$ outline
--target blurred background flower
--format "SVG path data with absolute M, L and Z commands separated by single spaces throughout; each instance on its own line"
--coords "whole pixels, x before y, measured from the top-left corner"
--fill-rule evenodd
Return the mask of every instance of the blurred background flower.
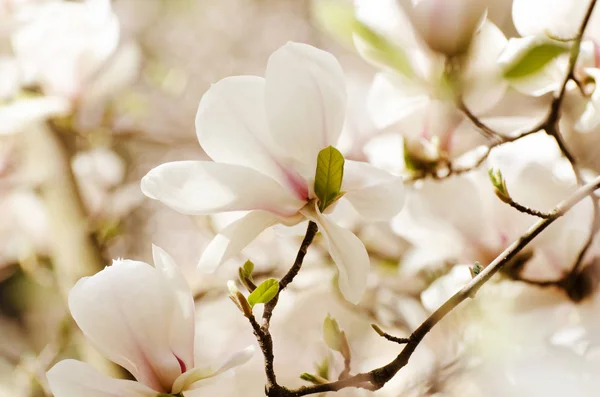
M 336 269 L 322 236 L 317 235 L 297 280 L 282 295 L 272 323 L 278 379 L 288 387 L 306 384 L 298 376 L 305 371 L 333 380 L 343 368 L 343 359 L 322 341 L 322 321 L 329 313 L 346 333 L 353 354 L 352 371 L 366 371 L 390 361 L 401 349 L 371 330 L 372 322 L 400 338 L 406 336 L 438 306 L 471 279 L 469 269 L 476 260 L 486 265 L 536 219 L 513 210 L 497 198 L 485 171 L 492 166 L 501 168 L 514 199 L 546 211 L 575 189 L 576 179 L 553 139 L 542 132 L 494 150 L 477 170 L 437 181 L 428 177 L 452 163 L 472 165 L 494 138 L 483 134 L 465 114 L 464 106 L 506 137 L 542 119 L 563 76 L 569 53 L 553 45 L 550 60 L 529 74 L 520 69 L 513 79 L 505 68 L 518 66 L 546 32 L 559 37 L 543 37 L 543 44 L 574 33 L 566 14 L 580 18 L 589 0 L 544 2 L 519 0 L 365 0 L 0 0 L 0 397 L 50 396 L 45 372 L 63 358 L 77 358 L 112 376 L 131 379 L 131 374 L 107 361 L 86 342 L 67 311 L 67 293 L 81 277 L 96 274 L 117 257 L 152 262 L 152 242 L 171 254 L 188 281 L 196 304 L 196 357 L 203 362 L 220 363 L 231 354 L 255 342 L 246 320 L 229 300 L 226 284 L 248 258 L 255 262 L 254 278 L 280 277 L 293 262 L 306 226 L 270 228 L 211 275 L 196 272 L 197 261 L 213 237 L 244 214 L 232 213 L 203 216 L 186 216 L 142 195 L 139 181 L 149 170 L 168 161 L 210 160 L 198 144 L 194 122 L 201 96 L 216 82 L 231 75 L 264 75 L 269 55 L 289 41 L 306 43 L 332 53 L 344 68 L 349 104 L 338 147 L 347 160 L 364 161 L 406 178 L 407 206 L 392 222 L 363 223 L 354 209 L 340 202 L 331 218 L 360 237 L 372 262 L 363 297 L 356 306 L 346 301 L 338 289 Z M 544 233 L 504 274 L 493 279 L 472 301 L 458 308 L 428 335 L 407 366 L 379 392 L 345 389 L 339 396 L 562 396 L 569 393 L 584 397 L 597 395 L 599 307 L 598 293 L 597 238 L 592 240 L 569 292 L 552 282 L 543 287 L 517 280 L 556 281 L 570 268 L 588 239 L 594 216 L 590 199 Z M 597 47 L 594 27 L 584 38 L 582 57 L 575 71 L 582 85 L 568 84 L 560 126 L 585 178 L 600 171 L 597 153 Z M 264 367 L 259 353 L 227 379 L 205 380 L 199 393 L 227 397 L 264 395 Z

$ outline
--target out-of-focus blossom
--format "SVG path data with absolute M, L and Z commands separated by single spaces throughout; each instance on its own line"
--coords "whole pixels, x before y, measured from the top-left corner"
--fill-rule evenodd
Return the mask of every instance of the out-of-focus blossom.
M 535 96 L 540 96 L 560 88 L 567 72 L 570 47 L 579 30 L 590 4 L 590 0 L 515 0 L 513 4 L 513 22 L 522 38 L 511 38 L 499 61 L 505 70 L 505 75 L 513 87 L 524 93 Z M 574 73 L 578 79 L 585 80 L 585 68 L 600 66 L 599 47 L 600 40 L 599 15 L 595 9 L 585 30 L 578 60 Z
M 126 168 L 125 161 L 113 151 L 107 148 L 99 147 L 88 151 L 76 153 L 72 161 L 72 167 L 82 194 L 83 200 L 91 215 L 106 218 L 120 218 L 124 216 L 135 207 L 140 204 L 144 197 L 139 190 L 138 183 L 124 183 Z
M 250 76 L 231 77 L 214 84 L 201 100 L 196 120 L 198 139 L 204 150 L 216 162 L 176 162 L 164 164 L 150 171 L 142 180 L 142 189 L 147 196 L 161 201 L 177 211 L 193 215 L 204 215 L 228 211 L 251 211 L 246 215 L 221 231 L 209 245 L 200 260 L 200 268 L 211 271 L 240 251 L 265 229 L 277 223 L 292 226 L 308 218 L 317 223 L 332 256 L 340 271 L 340 288 L 348 300 L 357 303 L 364 289 L 369 265 L 367 251 L 356 236 L 328 219 L 319 209 L 314 186 L 318 152 L 336 143 L 341 132 L 346 108 L 346 92 L 343 71 L 334 56 L 305 44 L 289 43 L 275 52 L 269 59 L 265 78 Z M 342 199 L 349 201 L 359 214 L 370 220 L 388 220 L 400 211 L 403 200 L 402 180 L 368 164 L 349 160 L 345 162 L 341 190 L 345 193 Z
M 582 21 L 590 5 L 591 0 L 514 0 L 513 5 L 513 20 L 516 28 L 521 36 L 528 36 L 545 35 L 554 38 L 565 40 L 569 40 L 574 38 L 578 32 Z M 599 14 L 598 10 L 594 10 L 594 14 L 591 21 L 586 30 L 586 35 L 595 38 L 600 38 L 600 28 L 596 22 Z
M 40 84 L 45 94 L 62 96 L 71 99 L 77 99 L 86 86 L 102 69 L 117 47 L 119 39 L 119 25 L 116 15 L 112 12 L 110 0 L 87 0 L 83 2 L 54 2 L 40 5 L 30 10 L 25 21 L 18 26 L 12 34 L 11 38 L 15 56 L 20 64 L 23 78 L 25 83 Z
M 457 100 L 462 100 L 473 113 L 481 115 L 493 108 L 504 95 L 506 84 L 502 78 L 496 60 L 506 44 L 506 39 L 500 30 L 488 20 L 474 34 L 469 50 L 460 57 L 460 61 L 449 61 L 446 57 L 431 51 L 423 42 L 398 4 L 391 0 L 357 1 L 356 13 L 359 21 L 390 43 L 382 49 L 380 40 L 366 40 L 363 35 L 355 35 L 355 43 L 359 52 L 368 60 L 385 69 L 375 77 L 367 105 L 377 127 L 382 128 L 392 126 L 415 145 L 425 141 L 437 151 L 439 157 L 457 156 L 485 141 L 457 107 Z
M 0 238 L 3 242 L 0 246 L 0 266 L 15 263 L 33 254 L 42 254 L 47 253 L 49 245 L 47 216 L 42 201 L 32 192 L 25 189 L 13 189 L 0 200 L 0 213 L 5 214 L 0 221 Z
M 513 241 L 526 231 L 535 219 L 512 208 L 496 197 L 486 172 L 482 170 L 438 182 L 426 181 L 407 196 L 407 209 L 397 221 L 397 231 L 414 244 L 415 248 L 404 260 L 405 269 L 417 269 L 428 264 L 444 262 L 472 264 L 477 260 L 485 266 Z M 526 206 L 544 211 L 548 211 L 574 191 L 576 184 L 572 176 L 567 180 L 559 179 L 553 170 L 553 162 L 529 160 L 525 161 L 514 153 L 520 153 L 513 146 L 524 146 L 545 152 L 556 152 L 555 148 L 543 142 L 553 145 L 552 138 L 545 136 L 535 137 L 502 148 L 503 152 L 491 164 L 498 164 L 506 179 L 509 191 L 514 200 Z M 543 232 L 529 245 L 527 253 L 533 254 L 526 264 L 522 275 L 527 278 L 541 280 L 553 280 L 561 278 L 572 266 L 589 234 L 592 216 L 591 203 L 585 200 Z M 461 200 L 447 200 L 451 197 L 461 197 Z
M 560 120 L 559 128 L 568 148 L 580 165 L 596 172 L 600 172 L 600 160 L 597 155 L 598 144 L 600 144 L 600 86 L 594 82 L 594 89 L 589 97 L 584 97 L 578 89 L 574 87 L 570 87 L 565 94 L 562 116 Z M 587 68 L 586 73 L 595 81 L 600 82 L 600 69 L 592 68 Z
M 448 56 L 459 55 L 467 51 L 475 33 L 481 23 L 486 11 L 486 3 L 482 0 L 412 0 L 412 6 L 407 11 L 413 25 L 430 49 Z
M 521 397 L 540 394 L 551 397 L 560 397 L 569 394 L 586 397 L 595 396 L 600 385 L 598 377 L 594 376 L 600 369 L 598 357 L 600 324 L 597 314 L 600 309 L 598 295 L 579 303 L 570 302 L 558 291 L 505 282 L 497 285 L 486 285 L 478 296 L 483 309 L 478 320 L 472 327 L 478 329 L 473 354 L 479 361 L 466 374 L 478 385 L 481 394 L 494 397 L 514 396 Z
M 246 362 L 252 356 L 252 348 L 248 348 L 234 355 L 220 368 L 216 370 L 205 368 L 195 361 L 194 352 L 195 321 L 194 316 L 194 301 L 188 285 L 171 257 L 159 247 L 153 247 L 155 267 L 142 262 L 127 260 L 117 260 L 110 266 L 93 276 L 84 278 L 77 283 L 69 295 L 69 307 L 76 322 L 90 342 L 107 358 L 128 370 L 138 381 L 111 379 L 101 374 L 87 364 L 74 360 L 64 360 L 55 365 L 47 374 L 50 388 L 56 397 L 89 396 L 107 397 L 117 395 L 126 397 L 155 396 L 160 393 L 175 394 L 192 389 L 203 379 L 215 376 Z
M 18 133 L 32 125 L 51 116 L 59 116 L 68 114 L 71 109 L 71 104 L 66 99 L 56 96 L 47 96 L 43 97 L 36 97 L 24 99 L 18 99 L 15 101 L 0 105 L 0 136 Z

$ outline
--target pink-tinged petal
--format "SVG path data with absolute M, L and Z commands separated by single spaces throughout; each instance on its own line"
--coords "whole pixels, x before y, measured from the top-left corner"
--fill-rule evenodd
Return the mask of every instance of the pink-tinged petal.
M 268 175 L 282 182 L 286 180 L 282 170 L 284 164 L 281 160 L 280 150 L 274 143 L 267 124 L 265 108 L 265 78 L 254 76 L 234 76 L 226 78 L 211 86 L 201 99 L 196 118 L 196 130 L 199 142 L 205 151 L 214 161 L 219 162 L 246 166 Z
M 294 192 L 286 189 L 270 177 L 255 170 L 247 167 L 237 165 L 199 161 L 182 161 L 163 164 L 151 170 L 141 181 L 141 188 L 146 196 L 160 201 L 176 211 L 191 215 L 204 215 L 227 211 L 236 211 L 260 209 L 269 211 L 284 216 L 292 216 L 304 205 L 304 201 L 297 199 Z
M 155 397 L 157 392 L 138 382 L 127 380 L 116 379 L 110 378 L 102 374 L 88 364 L 75 360 L 63 360 L 50 369 L 47 374 L 47 378 L 51 392 L 56 397 Z
M 486 3 L 481 0 L 418 0 L 412 2 L 412 7 L 408 7 L 408 13 L 415 28 L 423 39 L 432 50 L 450 56 L 460 55 L 467 51 L 475 32 L 478 28 L 486 12 Z
M 190 319 L 183 318 L 185 309 L 181 307 L 180 291 L 163 271 L 157 269 L 146 263 L 127 260 L 119 260 L 95 275 L 81 279 L 73 288 L 69 296 L 69 307 L 74 319 L 88 340 L 107 358 L 125 368 L 139 381 L 159 392 L 169 392 L 172 384 L 186 366 L 181 364 L 183 359 L 189 360 L 190 351 L 181 358 L 176 354 L 184 345 L 189 343 L 189 333 Z M 175 337 L 172 332 L 182 332 L 181 336 Z M 173 331 L 178 326 L 182 326 L 182 331 Z
M 255 346 L 249 346 L 244 349 L 235 353 L 220 367 L 216 371 L 204 368 L 196 368 L 181 375 L 176 381 L 171 392 L 173 395 L 189 389 L 194 383 L 204 379 L 217 376 L 226 372 L 236 367 L 244 364 L 250 360 L 254 354 L 255 350 Z
M 339 287 L 345 299 L 354 304 L 359 302 L 365 290 L 370 266 L 370 262 L 368 254 L 363 244 L 359 238 L 351 232 L 339 226 L 332 222 L 317 209 L 316 205 L 314 209 L 306 208 L 302 210 L 303 215 L 317 224 L 322 235 L 329 252 L 339 271 L 339 277 L 338 281 Z
M 172 320 L 170 324 L 171 328 L 170 333 L 170 343 L 172 350 L 179 362 L 183 372 L 194 367 L 195 306 L 192 292 L 187 282 L 180 269 L 173 259 L 168 253 L 158 246 L 152 245 L 153 260 L 156 269 L 160 271 L 172 287 L 178 304 L 174 308 Z
M 342 186 L 342 191 L 346 192 L 344 198 L 348 200 L 361 216 L 373 221 L 388 221 L 401 211 L 404 201 L 404 186 L 402 178 L 393 175 L 383 170 L 377 168 L 367 163 L 348 160 L 345 160 L 344 175 Z
M 205 249 L 199 262 L 198 267 L 201 271 L 210 273 L 215 271 L 217 267 L 229 259 L 240 253 L 240 251 L 253 241 L 260 233 L 280 220 L 278 216 L 266 211 L 251 211 L 243 217 L 227 226 L 215 236 Z
M 320 150 L 330 145 L 335 145 L 342 130 L 346 107 L 346 88 L 343 70 L 333 55 L 308 45 L 289 42 L 271 55 L 268 62 L 266 73 L 266 93 L 265 99 L 268 122 L 274 140 L 289 157 L 297 162 L 295 166 L 298 172 L 306 178 L 314 176 L 317 157 Z

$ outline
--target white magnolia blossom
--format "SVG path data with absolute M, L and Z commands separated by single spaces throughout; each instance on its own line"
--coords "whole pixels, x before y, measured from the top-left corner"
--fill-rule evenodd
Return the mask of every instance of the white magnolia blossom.
M 76 360 L 64 360 L 55 365 L 47 374 L 49 385 L 55 397 L 76 397 L 80 396 L 103 397 L 155 397 L 161 393 L 176 394 L 194 389 L 199 386 L 197 382 L 220 374 L 249 360 L 253 352 L 252 346 L 237 353 L 216 370 L 205 367 L 194 359 L 195 320 L 194 301 L 188 285 L 174 261 L 164 250 L 153 246 L 154 267 L 146 263 L 129 260 L 117 260 L 110 266 L 93 276 L 81 279 L 73 288 L 69 295 L 69 308 L 77 324 L 91 344 L 109 359 L 129 371 L 137 381 L 108 378 L 87 364 Z
M 590 5 L 590 0 L 515 0 L 513 4 L 513 19 L 515 27 L 522 37 L 510 39 L 506 48 L 499 59 L 500 64 L 509 64 L 523 57 L 534 47 L 546 44 L 555 45 L 561 45 L 560 40 L 571 40 L 577 35 L 584 17 Z M 568 68 L 568 52 L 566 49 L 563 54 L 557 56 L 534 73 L 529 73 L 523 76 L 510 78 L 511 86 L 523 93 L 534 96 L 540 96 L 557 90 L 561 87 Z M 586 80 L 583 76 L 587 75 L 584 68 L 600 66 L 600 18 L 600 14 L 595 10 L 585 30 L 580 53 L 575 71 L 575 75 L 581 80 Z
M 521 36 L 527 36 L 544 35 L 555 38 L 566 40 L 573 39 L 578 32 L 582 21 L 591 3 L 591 0 L 514 0 L 513 5 L 513 19 L 515 27 Z M 600 12 L 596 9 L 586 30 L 587 36 L 595 39 L 600 37 L 600 27 L 597 22 Z
M 319 152 L 336 142 L 342 130 L 346 106 L 346 88 L 343 71 L 335 58 L 330 54 L 305 44 L 288 43 L 270 56 L 265 78 L 254 76 L 237 76 L 224 79 L 212 86 L 201 100 L 196 119 L 196 130 L 201 147 L 214 161 L 182 161 L 163 164 L 150 171 L 143 179 L 141 185 L 145 194 L 184 214 L 205 215 L 229 211 L 250 211 L 242 218 L 222 230 L 207 247 L 199 263 L 201 270 L 212 271 L 225 261 L 236 255 L 265 229 L 277 223 L 292 226 L 308 218 L 317 223 L 332 257 L 340 272 L 340 288 L 349 301 L 358 302 L 364 289 L 370 261 L 364 246 L 354 234 L 336 224 L 319 211 L 313 187 Z M 345 193 L 341 200 L 347 200 L 363 218 L 377 221 L 388 220 L 398 213 L 403 203 L 403 181 L 369 164 L 346 160 L 341 190 Z
M 407 12 L 415 28 L 430 48 L 447 56 L 459 55 L 467 51 L 475 32 L 484 18 L 486 7 L 486 0 L 411 0 L 412 7 L 408 7 Z
M 426 181 L 407 196 L 407 210 L 395 223 L 395 230 L 414 244 L 414 249 L 404 258 L 404 268 L 413 271 L 427 265 L 446 262 L 472 264 L 476 261 L 486 265 L 529 228 L 536 218 L 517 211 L 496 197 L 486 171 L 482 170 L 465 175 L 455 176 L 439 182 Z M 528 207 L 548 211 L 574 191 L 576 184 L 573 177 L 563 180 L 553 171 L 552 166 L 558 160 L 537 159 L 523 160 L 521 155 L 534 149 L 546 153 L 557 152 L 550 137 L 540 135 L 527 138 L 504 148 L 492 164 L 497 164 L 504 174 L 510 195 L 515 201 Z M 570 212 L 550 226 L 535 239 L 525 251 L 534 254 L 525 266 L 523 276 L 534 280 L 556 280 L 561 278 L 573 265 L 589 234 L 592 217 L 591 203 L 586 200 L 573 208 Z M 448 197 L 460 197 L 460 199 L 448 201 Z
M 117 47 L 119 39 L 119 22 L 111 7 L 110 0 L 87 0 L 83 2 L 50 2 L 41 4 L 28 10 L 22 21 L 11 35 L 12 46 L 16 57 L 20 65 L 23 80 L 27 83 L 36 83 L 41 86 L 45 94 L 62 96 L 71 99 L 76 99 L 88 83 L 98 74 Z
M 384 37 L 396 46 L 397 56 L 393 57 L 395 64 L 390 64 L 387 59 L 383 58 L 378 50 L 359 37 L 355 37 L 355 45 L 364 58 L 385 70 L 376 75 L 367 103 L 367 107 L 377 127 L 382 128 L 392 126 L 410 141 L 426 141 L 435 146 L 440 153 L 453 157 L 461 154 L 484 142 L 482 137 L 456 106 L 458 96 L 474 114 L 481 115 L 493 108 L 503 97 L 507 84 L 501 77 L 496 59 L 507 44 L 503 33 L 489 21 L 484 22 L 480 29 L 476 32 L 469 50 L 463 57 L 460 67 L 449 76 L 446 66 L 447 58 L 432 51 L 424 44 L 400 6 L 393 0 L 357 0 L 357 16 L 360 21 Z M 398 59 L 404 59 L 404 65 L 398 65 Z
M 559 126 L 562 135 L 568 148 L 577 161 L 580 166 L 588 168 L 596 172 L 600 172 L 600 159 L 597 155 L 597 149 L 600 142 L 600 88 L 596 83 L 594 89 L 589 97 L 582 96 L 580 91 L 576 88 L 568 89 L 565 96 L 562 115 Z M 586 73 L 596 81 L 600 81 L 600 69 L 592 68 L 587 68 Z
M 473 352 L 480 358 L 479 364 L 473 367 L 467 375 L 479 385 L 480 394 L 493 397 L 542 395 L 552 397 L 561 397 L 569 394 L 585 397 L 597 396 L 600 380 L 595 375 L 600 369 L 599 351 L 600 347 L 598 313 L 600 306 L 598 295 L 577 304 L 566 300 L 560 291 L 505 282 L 498 285 L 486 286 L 484 295 L 478 298 L 486 308 L 476 327 L 480 328 L 478 346 Z

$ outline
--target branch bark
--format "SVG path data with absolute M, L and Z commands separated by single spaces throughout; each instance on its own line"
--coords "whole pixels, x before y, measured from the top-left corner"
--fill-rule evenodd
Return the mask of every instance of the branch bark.
M 272 374 L 273 385 L 266 389 L 266 396 L 271 397 L 296 397 L 339 390 L 344 388 L 353 387 L 376 390 L 384 386 L 400 370 L 407 365 L 413 353 L 432 328 L 455 308 L 468 298 L 474 298 L 479 289 L 518 254 L 537 236 L 551 224 L 565 214 L 577 204 L 595 191 L 600 188 L 600 175 L 590 183 L 580 188 L 556 207 L 548 218 L 541 219 L 531 226 L 527 232 L 509 246 L 479 274 L 429 316 L 410 336 L 404 348 L 396 358 L 386 365 L 368 372 L 357 374 L 338 381 L 315 385 L 307 386 L 292 390 L 277 384 L 274 372 Z M 266 359 L 273 360 L 272 341 L 269 332 L 259 328 L 260 332 L 265 332 L 262 336 L 272 343 L 266 349 L 260 344 Z M 266 371 L 271 372 L 272 367 L 268 367 Z

